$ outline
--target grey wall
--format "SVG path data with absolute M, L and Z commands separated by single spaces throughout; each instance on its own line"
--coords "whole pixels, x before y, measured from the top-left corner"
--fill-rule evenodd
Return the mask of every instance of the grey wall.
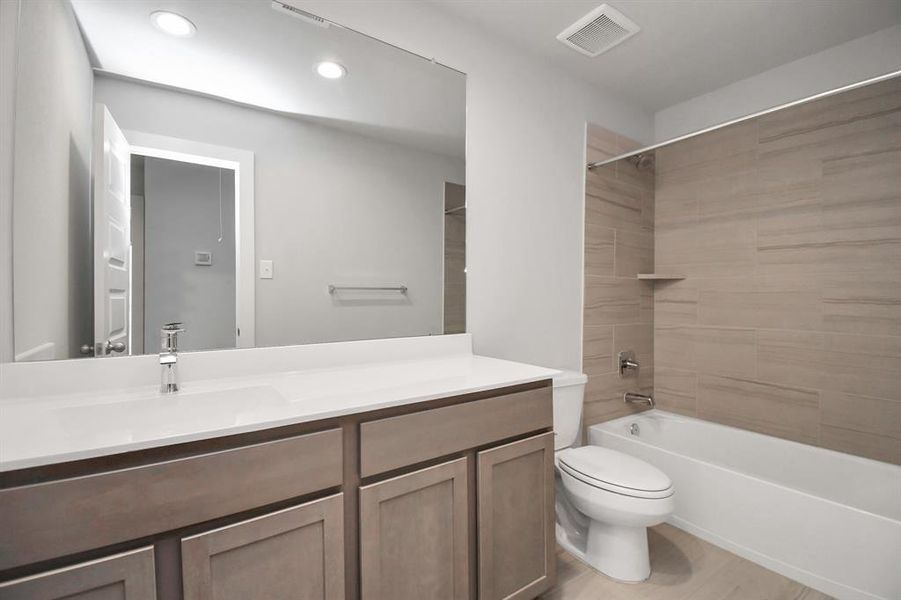
M 581 320 L 586 121 L 602 124 L 634 140 L 651 143 L 653 118 L 632 103 L 624 102 L 608 91 L 581 81 L 516 48 L 426 2 L 350 0 L 296 0 L 298 7 L 435 60 L 467 73 L 466 171 L 467 203 L 467 327 L 474 337 L 474 350 L 480 354 L 560 368 L 579 369 L 581 365 Z
M 657 141 L 663 141 L 783 104 L 901 69 L 901 25 L 896 25 L 778 67 L 659 111 L 655 115 L 655 137 Z
M 144 328 L 145 350 L 156 351 L 160 327 L 167 322 L 183 321 L 187 330 L 179 339 L 180 350 L 197 350 L 235 348 L 235 239 L 234 172 L 218 168 L 147 157 L 144 162 Z M 194 250 L 212 251 L 213 266 L 198 266 L 194 264 Z M 220 233 L 220 182 L 221 180 L 222 242 L 216 241 Z
M 21 6 L 18 52 L 18 71 L 15 134 L 16 145 L 14 175 L 13 246 L 15 337 L 15 353 L 19 354 L 44 343 L 55 343 L 56 358 L 77 357 L 79 345 L 93 341 L 92 274 L 90 224 L 90 170 L 92 95 L 93 77 L 85 48 L 69 4 L 61 2 L 24 2 Z
M 445 181 L 464 183 L 464 161 L 255 109 L 115 79 L 97 77 L 95 92 L 98 101 L 107 104 L 122 128 L 252 151 L 255 158 L 255 259 L 274 260 L 274 279 L 256 279 L 256 345 L 263 346 L 442 333 L 443 237 L 443 189 Z M 326 289 L 329 283 L 366 285 L 405 284 L 410 288 L 408 296 L 331 296 Z

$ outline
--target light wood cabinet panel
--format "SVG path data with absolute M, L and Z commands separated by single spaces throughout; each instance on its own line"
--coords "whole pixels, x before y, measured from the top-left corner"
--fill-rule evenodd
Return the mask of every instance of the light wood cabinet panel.
M 9 600 L 155 600 L 156 596 L 153 547 L 140 549 L 0 584 L 0 599 Z
M 456 460 L 362 487 L 360 492 L 362 600 L 466 600 L 469 596 L 469 530 L 467 470 L 466 458 Z
M 343 493 L 272 513 L 188 538 L 182 539 L 182 555 L 184 600 L 193 600 L 340 600 L 344 599 Z
M 481 452 L 478 456 L 478 529 L 479 551 L 479 600 L 517 600 L 534 598 L 551 587 L 555 580 L 553 433 L 547 433 Z
M 474 448 L 527 433 L 553 427 L 551 387 L 533 389 L 367 422 L 361 423 L 361 473 L 366 477 Z
M 193 525 L 342 484 L 342 434 L 340 428 L 325 431 L 131 468 L 0 490 L 0 529 L 11 543 L 0 544 L 0 570 Z

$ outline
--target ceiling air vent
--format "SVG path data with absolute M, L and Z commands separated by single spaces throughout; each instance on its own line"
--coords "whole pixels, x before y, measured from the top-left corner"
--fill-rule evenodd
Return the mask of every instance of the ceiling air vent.
M 619 44 L 640 31 L 639 26 L 617 10 L 606 4 L 602 4 L 558 35 L 557 39 L 567 46 L 581 53 L 591 57 L 595 57 Z
M 319 16 L 288 4 L 282 3 L 277 0 L 273 0 L 271 5 L 274 10 L 284 13 L 312 24 L 324 28 L 329 28 L 330 22 Z

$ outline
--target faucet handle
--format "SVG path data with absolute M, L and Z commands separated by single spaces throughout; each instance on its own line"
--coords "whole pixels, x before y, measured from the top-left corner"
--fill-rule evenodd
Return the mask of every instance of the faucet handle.
M 638 371 L 640 365 L 636 359 L 634 351 L 629 350 L 627 351 L 622 351 L 618 353 L 618 366 L 620 377 L 626 377 L 628 372 L 633 372 Z

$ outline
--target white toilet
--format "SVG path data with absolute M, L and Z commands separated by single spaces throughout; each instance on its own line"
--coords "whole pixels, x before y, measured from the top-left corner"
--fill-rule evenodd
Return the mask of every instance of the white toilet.
M 565 372 L 554 378 L 553 388 L 556 482 L 556 538 L 562 547 L 590 566 L 615 579 L 631 582 L 646 580 L 650 574 L 650 568 L 646 528 L 663 522 L 674 510 L 674 488 L 668 476 L 657 468 L 639 459 L 614 450 L 597 446 L 572 447 L 579 441 L 584 390 L 588 377 L 578 372 Z

